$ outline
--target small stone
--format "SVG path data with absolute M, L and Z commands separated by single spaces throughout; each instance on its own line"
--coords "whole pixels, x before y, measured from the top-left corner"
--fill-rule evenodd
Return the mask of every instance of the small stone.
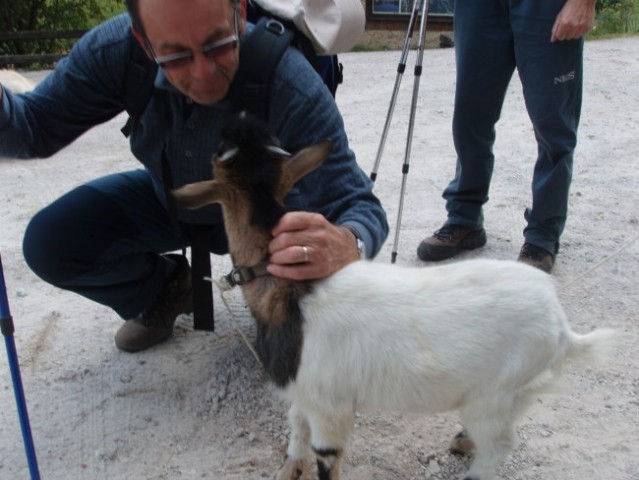
M 431 459 L 428 464 L 428 470 L 433 474 L 439 473 L 441 469 L 440 465 L 439 464 L 435 459 Z

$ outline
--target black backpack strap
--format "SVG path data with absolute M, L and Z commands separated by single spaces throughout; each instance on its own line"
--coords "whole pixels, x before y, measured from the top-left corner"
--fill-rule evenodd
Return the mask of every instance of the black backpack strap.
M 268 120 L 268 110 L 269 90 L 271 77 L 283 54 L 295 38 L 295 33 L 286 27 L 277 19 L 262 17 L 242 43 L 240 53 L 240 65 L 236 74 L 230 94 L 236 110 L 247 110 L 264 120 Z
M 207 279 L 211 274 L 210 249 L 210 239 L 206 227 L 193 224 L 184 223 L 181 227 L 185 228 L 191 241 L 191 287 L 193 303 L 193 310 L 194 330 L 214 331 L 214 316 L 211 284 Z M 180 227 L 177 203 L 170 191 L 174 188 L 173 179 L 166 146 L 164 146 L 161 155 L 162 172 L 168 215 L 172 225 L 176 229 Z M 186 256 L 185 250 L 182 255 Z
M 191 264 L 192 270 L 191 274 L 192 288 L 194 330 L 214 331 L 214 317 L 212 285 L 210 281 L 211 274 L 210 245 L 209 229 L 205 226 L 193 224 L 184 224 L 185 227 L 191 240 Z
M 157 72 L 158 67 L 146 54 L 144 50 L 131 33 L 129 41 L 131 42 L 130 49 L 131 55 L 124 86 L 124 100 L 125 108 L 129 115 L 126 123 L 121 130 L 124 135 L 128 138 L 131 132 L 133 121 L 143 113 L 153 94 L 154 88 L 154 82 Z

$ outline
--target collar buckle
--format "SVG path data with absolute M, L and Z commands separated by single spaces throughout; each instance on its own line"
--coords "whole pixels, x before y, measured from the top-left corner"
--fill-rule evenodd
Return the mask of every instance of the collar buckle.
M 226 275 L 222 277 L 223 281 L 231 288 L 232 288 L 238 285 L 241 286 L 246 284 L 259 277 L 269 275 L 266 269 L 266 264 L 264 263 L 254 267 L 250 267 L 236 266 Z

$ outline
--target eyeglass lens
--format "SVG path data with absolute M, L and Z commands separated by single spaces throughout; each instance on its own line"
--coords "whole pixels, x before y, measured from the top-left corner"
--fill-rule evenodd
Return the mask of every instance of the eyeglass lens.
M 215 61 L 224 57 L 236 48 L 238 40 L 238 29 L 236 13 L 234 11 L 234 21 L 235 33 L 227 37 L 203 46 L 201 50 L 202 54 L 208 59 Z M 172 69 L 184 67 L 190 64 L 194 58 L 193 52 L 189 51 L 185 51 L 161 56 L 155 56 L 155 60 L 158 65 L 165 69 Z M 147 43 L 150 47 L 150 43 L 147 38 Z

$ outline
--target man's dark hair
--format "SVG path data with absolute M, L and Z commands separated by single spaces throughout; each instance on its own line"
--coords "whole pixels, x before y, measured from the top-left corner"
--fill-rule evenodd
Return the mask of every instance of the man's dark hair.
M 144 30 L 139 13 L 139 0 L 126 0 L 125 2 L 127 10 L 131 18 L 133 28 L 140 33 L 143 34 Z M 240 4 L 240 0 L 230 0 L 232 5 L 235 7 Z
M 133 28 L 140 33 L 144 33 L 142 25 L 139 14 L 139 4 L 138 0 L 126 0 L 125 4 L 131 19 Z

